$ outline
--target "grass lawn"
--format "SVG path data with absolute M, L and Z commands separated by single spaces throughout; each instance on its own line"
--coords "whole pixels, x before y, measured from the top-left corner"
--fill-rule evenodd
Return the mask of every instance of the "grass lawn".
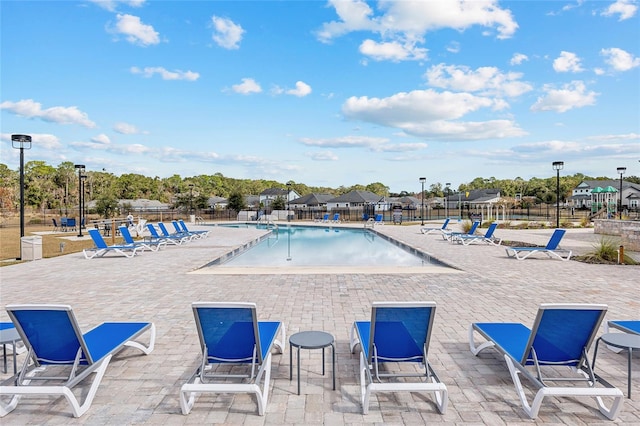
M 25 237 L 40 235 L 42 238 L 42 254 L 43 258 L 48 258 L 81 251 L 86 248 L 92 248 L 94 245 L 91 239 L 74 241 L 63 237 L 70 237 L 78 235 L 78 231 L 58 232 L 54 234 L 34 234 L 38 232 L 52 231 L 52 226 L 42 225 L 25 225 Z M 20 227 L 15 225 L 0 227 L 0 266 L 4 266 L 16 263 L 16 258 L 21 257 L 20 234 Z M 105 236 L 106 243 L 110 243 L 110 238 Z M 61 243 L 64 243 L 64 252 L 61 251 Z M 84 229 L 83 235 L 88 235 Z M 119 242 L 120 238 L 115 238 Z

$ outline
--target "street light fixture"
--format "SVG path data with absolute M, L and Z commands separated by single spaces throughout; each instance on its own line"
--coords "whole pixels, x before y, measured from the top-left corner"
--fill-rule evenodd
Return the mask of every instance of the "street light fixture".
M 623 179 L 622 177 L 626 170 L 626 167 L 618 167 L 617 170 L 620 176 L 619 193 L 619 219 L 622 220 L 622 187 Z
M 20 237 L 22 238 L 24 235 L 24 149 L 31 149 L 32 137 L 29 135 L 13 134 L 11 137 L 12 147 L 20 150 Z
M 420 177 L 419 180 L 421 183 L 422 188 L 421 197 L 421 225 L 425 226 L 424 225 L 424 195 L 425 197 L 424 190 L 424 185 L 426 181 L 426 177 Z
M 557 173 L 557 177 L 556 200 L 556 228 L 560 228 L 560 186 L 559 173 L 563 168 L 564 162 L 560 161 L 556 161 L 551 164 L 553 168 Z
M 78 219 L 79 230 L 78 237 L 83 237 L 82 230 L 82 217 L 83 213 L 82 209 L 83 199 L 83 191 L 82 174 L 85 169 L 85 165 L 79 164 L 74 164 L 74 168 L 78 169 L 78 203 L 79 221 Z

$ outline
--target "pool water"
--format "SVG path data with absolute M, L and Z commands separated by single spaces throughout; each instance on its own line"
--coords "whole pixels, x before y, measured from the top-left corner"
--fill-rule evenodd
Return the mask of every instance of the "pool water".
M 432 266 L 439 264 L 427 255 L 416 251 L 412 253 L 393 243 L 376 233 L 366 229 L 292 226 L 279 226 L 271 230 L 271 234 L 261 242 L 220 264 L 216 267 L 318 267 L 353 266 L 364 267 L 368 266 L 383 267 L 413 267 Z

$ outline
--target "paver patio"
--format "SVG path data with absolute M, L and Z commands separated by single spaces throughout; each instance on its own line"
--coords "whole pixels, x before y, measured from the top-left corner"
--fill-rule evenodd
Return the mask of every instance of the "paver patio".
M 0 420 L 1 424 L 190 424 L 213 423 L 236 424 L 422 424 L 429 422 L 448 424 L 640 424 L 640 357 L 634 356 L 633 399 L 626 399 L 619 418 L 612 423 L 598 412 L 594 399 L 550 398 L 544 402 L 537 421 L 530 421 L 522 410 L 504 361 L 496 352 L 488 351 L 475 358 L 469 350 L 466 334 L 471 321 L 504 321 L 532 323 L 539 304 L 547 302 L 606 303 L 609 307 L 606 319 L 640 319 L 640 267 L 563 262 L 543 256 L 520 261 L 506 257 L 504 248 L 485 245 L 460 246 L 448 243 L 438 235 L 422 235 L 418 226 L 385 225 L 375 229 L 418 248 L 459 269 L 457 273 L 405 273 L 401 271 L 318 274 L 312 271 L 296 274 L 202 274 L 190 273 L 214 258 L 263 234 L 262 230 L 214 227 L 208 238 L 155 253 L 146 252 L 134 258 L 112 257 L 88 260 L 78 253 L 0 268 L 0 305 L 14 303 L 59 303 L 72 305 L 84 330 L 103 321 L 134 320 L 154 321 L 158 332 L 155 351 L 147 357 L 127 348 L 112 360 L 90 410 L 80 419 L 73 419 L 64 398 L 24 398 L 16 410 Z M 337 354 L 337 391 L 332 391 L 330 376 L 320 375 L 321 351 L 302 351 L 302 395 L 297 395 L 296 381 L 289 381 L 289 353 L 273 356 L 272 391 L 264 418 L 257 415 L 256 401 L 249 395 L 201 395 L 190 415 L 182 416 L 177 393 L 199 361 L 198 340 L 190 306 L 192 301 L 248 301 L 257 303 L 259 320 L 283 320 L 288 335 L 303 330 L 325 330 L 335 335 Z M 349 329 L 354 320 L 368 319 L 372 301 L 435 300 L 438 305 L 430 349 L 430 361 L 449 390 L 449 408 L 445 415 L 438 414 L 430 395 L 407 394 L 381 394 L 372 400 L 369 414 L 363 417 L 359 401 L 358 354 L 349 353 Z M 622 390 L 627 390 L 626 355 L 600 349 L 596 371 Z M 582 254 L 600 239 L 591 229 L 569 229 L 561 245 Z M 545 244 L 552 230 L 518 231 L 497 229 L 496 234 L 503 239 Z M 0 320 L 9 320 L 2 308 Z

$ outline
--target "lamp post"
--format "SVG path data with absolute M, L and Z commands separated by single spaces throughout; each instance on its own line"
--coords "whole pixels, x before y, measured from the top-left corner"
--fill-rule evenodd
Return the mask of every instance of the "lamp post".
M 620 176 L 619 193 L 619 219 L 622 220 L 622 189 L 623 177 L 622 177 L 626 170 L 626 167 L 618 167 L 617 170 Z
M 445 220 L 448 216 L 448 197 L 450 190 L 449 186 L 450 188 L 451 183 L 445 183 L 445 188 L 446 192 L 445 199 Z
M 426 179 L 426 177 L 420 177 L 419 180 L 421 183 L 422 190 L 421 195 L 421 225 L 424 225 L 424 195 L 425 197 L 424 190 L 424 186 Z
M 82 173 L 85 169 L 85 165 L 79 164 L 74 164 L 74 168 L 78 169 L 78 208 L 79 218 L 78 222 L 81 226 L 82 220 L 82 191 L 83 193 L 82 186 Z M 82 228 L 83 227 L 79 226 L 79 231 L 78 238 L 83 236 L 82 232 Z
M 20 150 L 20 238 L 24 237 L 24 203 L 25 205 L 24 196 L 24 149 L 31 149 L 32 137 L 29 135 L 13 134 L 11 137 L 12 147 Z M 16 259 L 21 261 L 21 257 Z
M 85 186 L 85 182 L 88 176 L 84 174 L 80 176 L 81 180 L 81 186 L 82 194 L 80 202 L 80 208 L 81 214 L 80 214 L 79 231 L 79 236 L 82 236 L 82 231 L 83 225 L 86 220 L 86 214 L 85 201 L 86 197 Z
M 290 206 L 290 200 L 291 184 L 289 181 L 287 184 L 286 182 L 287 190 L 287 221 L 290 221 L 290 210 L 289 212 Z
M 189 214 L 192 215 L 193 213 L 193 190 L 194 184 L 189 184 L 190 195 L 189 200 Z
M 556 228 L 560 228 L 560 186 L 559 173 L 563 168 L 564 162 L 560 161 L 556 161 L 552 163 L 553 169 L 556 170 L 557 174 L 556 203 L 557 207 L 556 210 Z

